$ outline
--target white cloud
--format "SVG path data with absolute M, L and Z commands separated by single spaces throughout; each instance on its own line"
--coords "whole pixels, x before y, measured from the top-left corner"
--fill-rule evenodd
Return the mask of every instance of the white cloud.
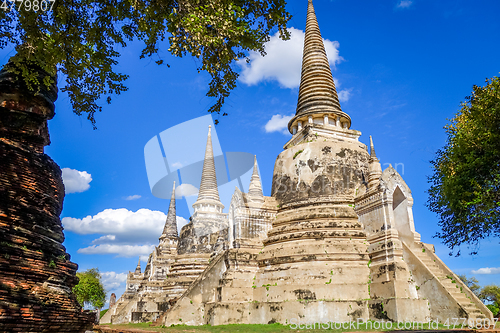
M 346 102 L 350 99 L 351 95 L 352 88 L 350 89 L 344 89 L 339 92 L 338 95 L 340 102 Z
M 65 229 L 82 235 L 95 234 L 100 234 L 101 236 L 93 240 L 90 246 L 80 249 L 76 252 L 84 254 L 114 254 L 124 257 L 130 257 L 139 256 L 145 260 L 159 242 L 158 240 L 163 230 L 166 220 L 166 216 L 163 212 L 146 209 L 139 209 L 136 213 L 123 208 L 121 209 L 107 209 L 93 216 L 89 216 L 79 219 L 68 217 L 63 218 L 62 222 Z M 176 216 L 178 231 L 189 221 L 183 217 Z
M 127 277 L 127 273 L 118 273 L 111 271 L 107 272 L 100 272 L 103 285 L 106 291 L 110 291 L 118 289 L 122 284 L 126 282 Z
M 185 183 L 180 185 L 175 189 L 175 194 L 176 198 L 179 198 L 192 196 L 197 195 L 199 190 L 194 186 L 190 184 Z
M 84 248 L 78 249 L 77 252 L 83 254 L 117 254 L 118 257 L 134 257 L 144 255 L 149 255 L 154 249 L 156 245 L 129 245 L 107 244 L 101 244 L 99 245 L 94 245 Z
M 141 195 L 130 195 L 132 196 L 128 196 L 124 199 L 127 200 L 136 200 L 141 198 Z
M 500 274 L 500 267 L 495 267 L 489 268 L 491 267 L 484 267 L 486 268 L 481 268 L 477 270 L 472 270 L 472 274 Z
M 189 220 L 179 216 L 176 216 L 176 221 L 179 234 L 180 234 L 180 230 L 181 230 L 183 226 L 189 223 Z
M 178 162 L 174 162 L 173 164 L 172 162 L 172 167 L 176 169 L 180 169 L 183 165 L 182 163 Z
M 397 4 L 397 8 L 407 8 L 411 6 L 413 2 L 414 1 L 408 0 L 402 0 Z
M 139 244 L 157 239 L 161 233 L 166 220 L 166 216 L 163 212 L 146 209 L 140 209 L 136 212 L 130 211 L 124 208 L 120 209 L 107 209 L 93 216 L 88 216 L 82 219 L 67 217 L 63 218 L 62 222 L 66 230 L 74 232 L 78 234 L 92 234 L 111 235 L 115 236 L 114 243 Z
M 288 123 L 293 117 L 293 115 L 286 116 L 286 115 L 277 114 L 272 116 L 270 120 L 268 121 L 264 127 L 266 133 L 279 132 L 283 133 L 284 134 L 289 134 L 287 127 Z
M 106 235 L 101 237 L 100 237 L 92 241 L 92 244 L 96 244 L 109 243 L 110 241 L 114 241 L 116 238 L 116 236 L 114 235 Z
M 90 188 L 89 184 L 92 180 L 91 174 L 90 174 L 85 171 L 80 171 L 68 168 L 62 168 L 62 176 L 66 194 L 84 192 Z
M 250 64 L 243 60 L 237 63 L 243 68 L 239 79 L 244 83 L 248 85 L 254 85 L 263 81 L 278 81 L 281 86 L 287 88 L 294 88 L 299 87 L 304 39 L 304 31 L 293 28 L 290 28 L 291 38 L 287 41 L 280 40 L 278 33 L 271 37 L 269 42 L 266 43 L 265 48 L 267 54 L 264 58 L 258 52 L 252 51 L 249 56 Z M 334 66 L 342 60 L 338 50 L 340 44 L 336 41 L 323 40 L 330 65 Z

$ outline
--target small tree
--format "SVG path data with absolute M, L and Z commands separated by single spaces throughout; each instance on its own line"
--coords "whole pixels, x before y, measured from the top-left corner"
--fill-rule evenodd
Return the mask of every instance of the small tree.
M 79 283 L 73 288 L 73 292 L 76 296 L 77 300 L 82 307 L 87 306 L 92 307 L 96 309 L 100 309 L 104 306 L 106 297 L 106 293 L 101 280 L 101 276 L 99 272 L 98 268 L 87 269 L 85 272 L 77 272 L 77 276 L 79 279 Z
M 428 208 L 439 215 L 438 223 L 442 230 L 437 235 L 452 251 L 463 243 L 471 247 L 471 252 L 475 253 L 480 240 L 492 236 L 500 237 L 500 80 L 497 76 L 490 80 L 486 80 L 486 85 L 482 87 L 474 86 L 472 94 L 462 106 L 462 108 L 445 128 L 448 136 L 446 145 L 436 153 L 436 158 L 431 162 L 435 172 L 429 179 L 431 186 L 429 190 Z
M 468 278 L 467 277 L 464 273 L 464 275 L 460 275 L 458 276 L 467 286 L 475 295 L 479 297 L 481 290 L 481 288 L 479 284 L 478 285 L 479 281 L 474 277 Z
M 488 302 L 491 304 L 487 304 L 487 306 L 493 314 L 495 316 L 499 313 L 500 303 L 500 286 L 494 285 L 489 285 L 484 287 L 481 291 L 479 295 L 479 298 L 484 302 Z

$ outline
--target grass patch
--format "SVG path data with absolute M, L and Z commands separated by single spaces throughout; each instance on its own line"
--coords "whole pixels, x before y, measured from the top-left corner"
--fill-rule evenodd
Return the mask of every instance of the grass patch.
M 100 318 L 102 318 L 104 315 L 109 309 L 104 309 L 106 310 L 101 310 L 100 314 Z
M 139 323 L 137 324 L 127 324 L 105 325 L 114 329 L 144 329 L 145 331 L 162 332 L 189 332 L 194 333 L 223 332 L 246 332 L 250 333 L 265 332 L 288 332 L 292 330 L 288 326 L 277 324 L 260 325 L 258 324 L 237 324 L 213 326 L 206 325 L 200 326 L 176 325 L 172 327 L 167 327 L 165 328 L 148 326 L 152 323 Z
M 297 332 L 326 332 L 324 331 L 335 332 L 357 331 L 361 332 L 386 331 L 398 330 L 397 323 L 392 323 L 392 329 L 385 327 L 376 328 L 374 320 L 367 323 L 360 324 L 358 329 L 346 329 L 342 328 L 338 329 L 333 328 L 331 323 L 329 329 L 321 329 L 316 323 L 316 330 L 311 323 L 307 328 L 305 322 L 300 322 L 301 328 L 294 326 L 277 324 L 238 324 L 214 326 L 207 325 L 199 326 L 177 325 L 165 328 L 148 326 L 152 323 L 105 325 L 114 329 L 144 329 L 145 331 L 160 332 L 182 332 L 201 333 L 218 332 L 222 333 L 229 332 L 252 333 L 257 332 L 288 332 L 292 331 Z M 453 326 L 445 326 L 439 323 L 438 330 L 444 330 L 453 329 Z M 429 327 L 429 324 L 424 324 L 423 330 L 434 330 L 435 326 Z M 459 330 L 462 325 L 458 325 L 454 327 Z M 354 326 L 358 327 L 356 321 Z M 418 329 L 422 328 L 419 324 Z M 401 330 L 409 330 L 404 328 Z M 498 328 L 500 323 L 497 323 Z M 418 328 L 415 324 L 415 329 Z
M 293 159 L 295 159 L 299 154 L 303 152 L 303 150 L 300 150 L 298 151 L 294 154 Z

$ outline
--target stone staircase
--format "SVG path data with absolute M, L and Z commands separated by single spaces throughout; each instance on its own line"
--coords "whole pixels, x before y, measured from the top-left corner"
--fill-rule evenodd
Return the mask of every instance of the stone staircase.
M 420 249 L 413 252 L 418 258 L 439 281 L 460 306 L 465 310 L 469 319 L 486 319 L 490 317 L 491 313 L 486 312 L 486 316 L 484 312 L 485 305 L 480 300 L 475 297 L 460 279 L 433 253 L 432 248 L 430 248 L 423 243 L 419 243 Z
M 186 297 L 194 287 L 203 280 L 212 267 L 219 263 L 224 257 L 229 250 L 223 250 L 216 255 L 211 258 L 208 265 L 202 273 L 198 275 L 198 276 L 180 296 L 177 300 L 175 304 L 164 312 L 160 314 L 156 320 L 154 320 L 150 326 L 158 326 L 162 325 L 164 321 L 166 316 Z

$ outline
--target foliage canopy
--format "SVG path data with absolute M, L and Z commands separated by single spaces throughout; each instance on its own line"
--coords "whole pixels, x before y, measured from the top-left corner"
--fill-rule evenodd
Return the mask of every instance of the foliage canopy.
M 98 100 L 105 96 L 109 104 L 113 94 L 119 94 L 127 90 L 124 82 L 128 76 L 114 71 L 119 55 L 118 49 L 135 39 L 145 42 L 140 58 L 153 57 L 158 65 L 165 62 L 159 55 L 160 48 L 168 40 L 170 55 L 181 57 L 190 54 L 200 60 L 198 71 L 206 71 L 211 77 L 207 96 L 217 99 L 208 111 L 219 113 L 226 98 L 235 87 L 238 74 L 235 70 L 236 60 L 244 58 L 251 49 L 265 55 L 264 46 L 272 30 L 279 29 L 281 39 L 289 39 L 289 33 L 285 27 L 291 16 L 285 9 L 285 0 L 72 0 L 56 0 L 51 8 L 46 10 L 26 10 L 23 3 L 9 0 L 9 8 L 0 10 L 0 49 L 12 44 L 18 53 L 11 61 L 16 65 L 10 70 L 22 75 L 29 87 L 35 90 L 39 85 L 37 78 L 29 69 L 30 62 L 53 74 L 55 69 L 64 76 L 66 83 L 62 90 L 68 92 L 74 112 L 79 115 L 85 114 L 95 127 L 95 113 L 102 110 Z
M 492 312 L 495 316 L 499 313 L 500 309 L 500 287 L 496 285 L 489 285 L 484 287 L 481 291 L 479 295 L 479 298 L 484 302 L 491 302 L 487 306 Z
M 87 269 L 85 272 L 77 272 L 77 276 L 79 279 L 79 283 L 73 288 L 73 292 L 76 296 L 77 300 L 82 307 L 86 305 L 99 309 L 104 306 L 106 297 L 106 293 L 101 280 L 101 276 L 97 268 Z
M 458 275 L 458 276 L 474 294 L 479 297 L 481 290 L 481 288 L 479 284 L 479 281 L 474 277 L 469 278 L 465 275 Z
M 471 249 L 471 253 L 477 253 L 477 248 L 480 240 L 491 236 L 500 237 L 500 81 L 498 77 L 486 80 L 486 85 L 482 87 L 474 86 L 472 94 L 461 104 L 462 108 L 445 128 L 448 137 L 446 145 L 436 153 L 435 159 L 431 162 L 435 173 L 428 179 L 431 184 L 429 191 L 428 208 L 439 215 L 439 226 L 443 230 L 436 235 L 453 251 L 462 244 L 467 244 Z

